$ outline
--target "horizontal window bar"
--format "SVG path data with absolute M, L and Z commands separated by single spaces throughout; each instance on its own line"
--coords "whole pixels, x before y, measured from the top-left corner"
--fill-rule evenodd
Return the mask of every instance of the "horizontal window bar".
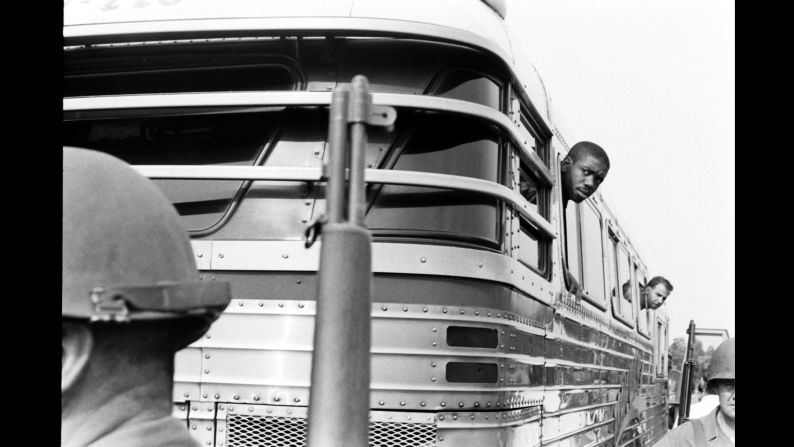
M 63 98 L 63 112 L 91 110 L 108 110 L 154 108 L 191 107 L 256 106 L 329 106 L 332 92 L 274 91 L 270 92 L 179 93 L 144 95 L 129 95 Z M 373 104 L 462 114 L 487 120 L 506 131 L 513 143 L 521 152 L 530 169 L 548 186 L 553 185 L 553 179 L 548 169 L 537 154 L 524 144 L 523 139 L 514 123 L 500 111 L 473 102 L 431 96 L 387 93 L 372 93 Z
M 549 238 L 556 238 L 555 229 L 548 221 L 530 207 L 527 201 L 517 192 L 499 184 L 476 178 L 434 173 L 375 169 L 365 169 L 365 182 L 372 183 L 426 187 L 448 189 L 479 193 L 500 199 L 510 204 L 537 229 L 544 233 Z M 134 165 L 136 169 L 144 175 L 151 178 L 170 179 L 244 180 L 279 181 L 323 181 L 321 168 L 303 168 L 232 166 L 218 166 Z

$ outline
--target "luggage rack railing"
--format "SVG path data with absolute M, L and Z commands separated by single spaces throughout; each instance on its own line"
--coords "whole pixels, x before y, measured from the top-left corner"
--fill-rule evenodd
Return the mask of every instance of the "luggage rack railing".
M 331 101 L 331 92 L 283 91 L 252 91 L 242 92 L 145 94 L 63 98 L 63 109 L 65 116 L 82 112 L 144 110 L 150 110 L 154 108 L 199 108 L 204 109 L 216 107 L 297 106 L 329 106 Z M 519 151 L 521 157 L 539 180 L 548 186 L 553 184 L 553 177 L 538 155 L 524 141 L 525 137 L 520 133 L 517 126 L 501 111 L 479 104 L 467 101 L 423 95 L 384 93 L 372 93 L 373 105 L 380 105 L 429 111 L 459 114 L 482 119 L 500 128 Z
M 502 200 L 511 206 L 534 227 L 552 239 L 556 237 L 555 229 L 550 223 L 532 208 L 527 200 L 517 192 L 505 186 L 485 180 L 462 176 L 401 170 L 365 169 L 364 180 L 368 183 L 425 187 L 477 193 Z M 143 175 L 153 179 L 202 180 L 234 180 L 279 181 L 321 182 L 325 179 L 321 167 L 286 167 L 175 165 L 133 165 Z

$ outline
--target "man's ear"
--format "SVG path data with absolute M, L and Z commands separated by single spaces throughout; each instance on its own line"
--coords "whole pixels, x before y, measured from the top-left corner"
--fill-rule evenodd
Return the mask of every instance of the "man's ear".
M 571 165 L 572 164 L 572 160 L 570 156 L 566 156 L 561 162 L 560 167 L 560 171 L 562 172 L 566 172 Z
M 62 323 L 62 394 L 71 388 L 84 370 L 90 356 L 93 345 L 93 337 L 91 331 L 85 325 L 69 323 Z

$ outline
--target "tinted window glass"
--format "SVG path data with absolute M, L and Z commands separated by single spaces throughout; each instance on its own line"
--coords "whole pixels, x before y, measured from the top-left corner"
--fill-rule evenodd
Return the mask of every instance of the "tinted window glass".
M 581 253 L 580 246 L 580 241 L 578 225 L 578 206 L 572 203 L 565 208 L 566 244 L 566 249 L 568 268 L 570 272 L 577 280 L 581 285 L 582 279 L 580 257 Z
M 64 97 L 74 96 L 191 92 L 258 90 L 291 90 L 301 87 L 300 72 L 291 59 L 266 53 L 263 49 L 255 50 L 251 47 L 218 44 L 206 45 L 155 45 L 124 48 L 105 48 L 64 52 Z
M 440 86 L 434 93 L 434 95 L 461 100 L 473 102 L 491 107 L 497 109 L 501 109 L 501 88 L 495 82 L 481 74 L 469 71 L 457 70 L 446 75 L 443 80 Z
M 63 144 L 102 151 L 135 165 L 251 165 L 266 145 L 274 128 L 273 121 L 264 113 L 172 116 L 156 116 L 78 121 L 66 121 L 63 125 Z M 186 228 L 196 230 L 209 227 L 221 217 L 241 185 L 239 181 L 177 180 L 154 180 L 173 203 L 181 215 Z
M 627 250 L 620 244 L 615 241 L 613 242 L 614 256 L 617 272 L 617 280 L 613 294 L 613 313 L 618 316 L 627 324 L 633 327 L 633 310 L 634 292 L 631 280 L 631 266 Z
M 501 212 L 498 200 L 485 196 L 471 193 L 432 188 L 392 185 L 373 189 L 373 205 L 367 216 L 366 225 L 377 236 L 406 236 L 461 239 L 469 242 L 492 245 L 498 245 Z M 391 149 L 395 157 L 384 163 L 384 167 L 399 170 L 439 173 L 477 178 L 496 182 L 500 180 L 500 153 L 499 135 L 494 127 L 480 121 L 449 115 L 423 114 L 422 118 L 404 126 L 397 140 L 404 142 Z
M 638 305 L 639 310 L 637 319 L 638 323 L 638 331 L 648 337 L 651 335 L 653 310 L 649 308 L 643 309 Z M 637 281 L 635 290 L 635 294 L 641 301 L 644 297 L 644 287 L 647 281 L 645 277 L 635 264 L 635 277 Z
M 589 204 L 586 203 L 580 206 L 582 233 L 582 247 L 583 287 L 587 292 L 589 297 L 598 301 L 602 306 L 605 301 L 604 288 L 603 251 L 601 224 L 599 216 L 596 212 Z

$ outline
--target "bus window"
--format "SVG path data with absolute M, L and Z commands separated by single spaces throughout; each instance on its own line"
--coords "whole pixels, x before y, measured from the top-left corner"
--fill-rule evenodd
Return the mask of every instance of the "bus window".
M 145 47 L 137 46 L 126 48 L 121 47 L 68 52 L 64 64 L 64 96 L 79 96 L 156 93 L 262 90 L 293 90 L 302 88 L 302 73 L 293 59 L 272 53 L 268 54 L 266 50 L 242 51 L 243 45 L 213 43 L 213 44 L 168 45 Z
M 268 148 L 281 125 L 281 115 L 277 113 L 243 113 L 180 115 L 170 115 L 163 112 L 158 116 L 138 116 L 104 119 L 71 120 L 63 122 L 63 140 L 65 146 L 73 146 L 102 151 L 134 165 L 252 165 L 265 162 Z M 160 179 L 154 181 L 176 208 L 186 229 L 196 231 L 207 229 L 218 223 L 231 205 L 243 182 L 232 180 L 217 181 Z M 316 111 L 300 111 L 290 115 L 288 123 L 311 118 L 319 125 L 311 128 L 303 126 L 303 137 L 307 139 L 311 133 L 324 138 L 325 130 L 321 125 L 324 115 Z M 281 145 L 289 145 L 284 140 Z
M 442 97 L 468 101 L 484 105 L 498 110 L 502 110 L 502 88 L 495 82 L 483 74 L 471 71 L 461 69 L 452 71 L 446 74 L 438 88 L 432 94 Z
M 541 127 L 537 120 L 533 120 L 529 112 L 522 105 L 520 116 L 520 126 L 525 129 L 533 135 L 542 134 L 540 130 Z M 536 152 L 547 167 L 548 167 L 549 163 L 550 144 L 546 143 L 537 144 L 538 142 L 545 141 L 549 141 L 551 138 L 551 133 L 549 132 L 546 138 L 536 139 L 536 144 L 532 144 L 532 150 Z
M 656 368 L 656 377 L 664 377 L 667 371 L 666 362 L 667 362 L 668 326 L 662 321 L 657 319 L 656 335 L 655 333 L 656 341 L 656 350 L 655 348 L 656 356 L 655 360 Z
M 571 204 L 564 209 L 565 220 L 564 218 L 565 228 L 565 252 L 569 273 L 582 285 L 582 275 L 580 258 L 581 256 L 579 227 L 578 222 L 579 211 L 577 205 Z
M 635 291 L 634 296 L 638 296 L 637 305 L 638 312 L 637 319 L 637 328 L 638 332 L 650 340 L 651 335 L 653 310 L 649 308 L 641 309 L 640 302 L 643 298 L 644 287 L 647 282 L 645 275 L 640 271 L 638 265 L 634 263 L 634 269 L 636 281 L 634 291 Z
M 540 274 L 547 273 L 545 268 L 548 264 L 548 257 L 550 253 L 550 240 L 544 237 L 542 233 L 534 229 L 524 218 L 520 218 L 521 223 L 518 235 L 518 260 Z M 519 171 L 519 192 L 529 203 L 530 208 L 548 220 L 549 218 L 548 204 L 550 191 L 550 187 L 543 187 L 522 161 Z
M 618 319 L 630 327 L 634 327 L 633 308 L 633 287 L 631 281 L 631 266 L 628 253 L 626 249 L 619 241 L 613 237 L 609 239 L 612 241 L 613 257 L 617 274 L 617 280 L 614 284 L 611 292 L 612 300 L 613 315 Z
M 366 225 L 377 239 L 389 237 L 453 240 L 468 244 L 482 245 L 496 249 L 501 245 L 501 206 L 497 199 L 466 192 L 424 187 L 385 185 L 373 190 L 372 205 L 366 217 Z M 500 152 L 508 147 L 500 143 L 500 135 L 496 128 L 480 120 L 457 116 L 427 113 L 404 122 L 398 119 L 397 130 L 400 134 L 395 140 L 397 146 L 389 150 L 392 154 L 381 168 L 388 169 L 438 173 L 469 177 L 496 182 L 501 182 Z
M 597 210 L 588 202 L 579 205 L 581 228 L 581 260 L 583 280 L 581 284 L 585 292 L 585 298 L 602 309 L 606 309 L 605 288 L 603 256 L 603 242 L 601 220 Z

